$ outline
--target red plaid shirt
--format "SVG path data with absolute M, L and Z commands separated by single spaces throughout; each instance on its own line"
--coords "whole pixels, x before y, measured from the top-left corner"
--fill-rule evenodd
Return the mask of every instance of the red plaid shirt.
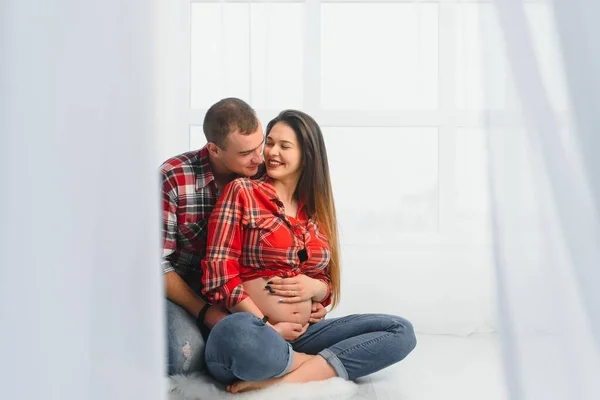
M 176 271 L 195 291 L 199 292 L 201 270 L 200 263 L 206 252 L 206 244 L 208 219 L 217 200 L 217 187 L 210 167 L 207 147 L 200 150 L 185 153 L 167 160 L 161 167 L 163 215 L 162 221 L 163 245 L 163 258 L 162 262 L 163 272 Z
M 241 283 L 258 277 L 291 277 L 301 274 L 323 281 L 330 288 L 328 269 L 330 254 L 327 236 L 320 231 L 314 220 L 306 216 L 304 207 L 300 203 L 297 218 L 287 216 L 269 177 L 266 176 L 257 180 L 242 178 L 235 179 L 225 189 L 223 195 L 217 203 L 208 223 L 208 240 L 206 257 L 202 262 L 202 275 L 203 291 L 212 303 L 225 302 L 226 307 L 232 307 L 248 297 Z M 303 248 L 309 257 L 303 263 L 300 259 L 298 253 Z M 330 289 L 321 303 L 325 306 L 330 305 Z

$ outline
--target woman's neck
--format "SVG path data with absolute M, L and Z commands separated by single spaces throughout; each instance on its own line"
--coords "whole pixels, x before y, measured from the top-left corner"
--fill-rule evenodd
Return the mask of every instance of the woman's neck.
M 296 178 L 291 180 L 284 180 L 286 181 L 278 180 L 274 180 L 273 185 L 275 189 L 280 200 L 285 204 L 292 204 L 295 200 L 294 195 L 297 187 L 298 181 Z

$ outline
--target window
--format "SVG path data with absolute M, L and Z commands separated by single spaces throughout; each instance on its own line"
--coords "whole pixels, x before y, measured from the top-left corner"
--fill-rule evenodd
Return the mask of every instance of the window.
M 490 2 L 449 0 L 385 0 L 367 1 L 345 0 L 178 0 L 182 3 L 178 29 L 183 43 L 180 58 L 186 62 L 178 81 L 183 89 L 177 92 L 185 109 L 177 109 L 182 121 L 180 135 L 184 135 L 191 148 L 198 148 L 205 143 L 201 127 L 206 108 L 220 98 L 232 95 L 248 101 L 257 111 L 264 125 L 284 108 L 298 108 L 311 114 L 322 125 L 330 156 L 330 165 L 343 239 L 346 243 L 370 241 L 444 243 L 480 240 L 488 218 L 485 145 L 482 123 L 487 112 L 501 112 L 506 101 L 515 95 L 510 83 L 510 74 L 502 53 L 497 53 L 499 62 L 491 66 L 482 64 L 482 51 L 503 52 L 500 34 L 496 49 L 484 49 L 478 29 L 482 23 L 497 24 L 489 15 Z M 506 79 L 495 82 L 494 98 L 486 99 L 483 89 L 484 68 L 497 68 Z M 547 25 L 549 16 L 541 0 L 527 2 L 533 23 Z M 541 73 L 551 79 L 556 70 L 555 57 L 543 43 L 537 43 L 536 51 L 541 51 L 549 62 Z M 560 98 L 561 88 L 555 87 L 556 99 Z

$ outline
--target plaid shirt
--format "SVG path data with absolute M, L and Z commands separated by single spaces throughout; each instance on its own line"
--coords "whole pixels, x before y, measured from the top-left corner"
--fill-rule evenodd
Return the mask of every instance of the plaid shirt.
M 200 263 L 206 252 L 206 244 L 208 219 L 218 197 L 216 183 L 209 164 L 208 150 L 205 146 L 201 150 L 184 153 L 168 160 L 160 167 L 162 182 L 163 223 L 163 256 L 162 265 L 164 273 L 176 271 L 195 291 L 199 292 L 201 270 Z
M 235 179 L 225 189 L 223 195 L 217 203 L 208 223 L 208 240 L 206 257 L 202 262 L 203 276 L 202 274 L 203 292 L 213 303 L 224 302 L 228 308 L 234 306 L 248 297 L 241 283 L 259 277 L 291 277 L 301 274 L 323 281 L 330 288 L 328 269 L 330 254 L 327 237 L 321 232 L 313 219 L 307 218 L 302 204 L 299 204 L 297 219 L 287 216 L 269 177 L 265 177 L 255 180 L 241 178 Z M 330 289 L 321 303 L 325 306 L 330 305 Z M 309 257 L 301 262 L 298 252 L 304 249 Z

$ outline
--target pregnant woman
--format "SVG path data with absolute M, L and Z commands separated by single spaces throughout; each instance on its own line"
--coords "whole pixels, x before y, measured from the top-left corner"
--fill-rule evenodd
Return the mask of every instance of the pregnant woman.
M 417 345 L 413 328 L 409 321 L 395 315 L 377 314 L 351 315 L 315 323 L 309 320 L 313 303 L 336 306 L 340 298 L 340 266 L 335 212 L 326 151 L 321 129 L 312 117 L 299 111 L 285 110 L 267 125 L 264 153 L 266 174 L 258 180 L 243 178 L 234 180 L 226 187 L 209 220 L 207 255 L 202 263 L 204 292 L 213 303 L 223 303 L 232 313 L 213 328 L 206 344 L 205 357 L 209 372 L 232 393 L 261 388 L 280 382 L 308 382 L 337 376 L 347 379 L 354 379 L 380 370 L 401 360 Z

